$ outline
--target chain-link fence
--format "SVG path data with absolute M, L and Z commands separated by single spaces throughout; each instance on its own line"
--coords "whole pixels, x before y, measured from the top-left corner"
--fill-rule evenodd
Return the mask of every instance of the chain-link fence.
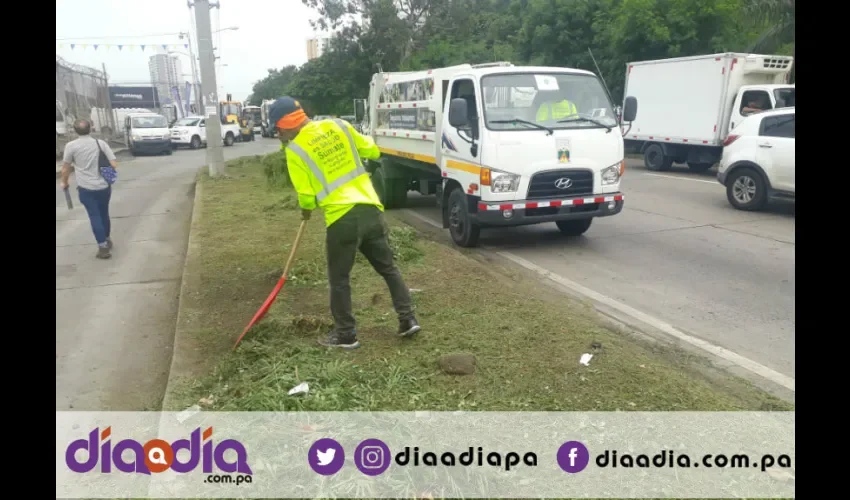
M 114 139 L 117 128 L 111 106 L 108 90 L 108 76 L 104 71 L 68 62 L 56 55 L 56 152 L 58 157 L 67 142 L 77 138 L 72 126 L 75 119 L 88 119 L 94 124 L 93 135 L 108 140 Z

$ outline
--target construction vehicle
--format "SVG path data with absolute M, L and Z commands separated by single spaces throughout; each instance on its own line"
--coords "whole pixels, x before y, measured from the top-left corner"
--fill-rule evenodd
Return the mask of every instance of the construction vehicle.
M 238 124 L 242 113 L 242 106 L 241 102 L 232 100 L 232 94 L 227 94 L 227 100 L 220 102 L 221 123 L 225 123 Z
M 559 230 L 567 236 L 579 236 L 589 229 L 593 218 L 618 215 L 624 206 L 620 183 L 625 168 L 622 123 L 634 120 L 638 101 L 628 96 L 620 119 L 601 79 L 590 71 L 558 67 L 524 67 L 502 62 L 474 65 L 467 64 L 409 72 L 374 74 L 370 85 L 365 133 L 373 137 L 381 152 L 379 161 L 368 161 L 367 169 L 380 199 L 387 208 L 404 207 L 409 190 L 435 196 L 442 213 L 442 223 L 458 246 L 476 247 L 481 229 L 555 222 Z
M 260 106 L 248 105 L 246 104 L 242 111 L 242 117 L 246 119 L 250 119 L 253 123 L 253 134 L 262 133 L 262 128 L 261 124 L 262 120 L 262 111 Z

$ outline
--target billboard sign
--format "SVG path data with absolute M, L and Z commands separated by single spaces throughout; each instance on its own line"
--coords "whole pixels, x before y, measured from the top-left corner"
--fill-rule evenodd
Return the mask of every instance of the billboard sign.
M 155 87 L 147 86 L 109 86 L 109 93 L 111 104 L 113 108 L 160 108 L 160 98 Z

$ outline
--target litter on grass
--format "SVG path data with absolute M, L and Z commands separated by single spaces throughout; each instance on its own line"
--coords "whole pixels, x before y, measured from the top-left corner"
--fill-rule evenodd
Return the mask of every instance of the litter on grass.
M 593 354 L 585 353 L 583 353 L 579 361 L 580 363 L 581 364 L 585 366 L 589 366 L 589 363 L 593 356 Z
M 309 392 L 309 388 L 308 383 L 303 382 L 289 390 L 288 395 L 306 394 Z

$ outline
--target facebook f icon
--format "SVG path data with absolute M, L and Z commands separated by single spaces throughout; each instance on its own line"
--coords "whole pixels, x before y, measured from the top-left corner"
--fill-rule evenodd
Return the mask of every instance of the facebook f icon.
M 562 444 L 557 453 L 557 461 L 560 468 L 566 472 L 571 474 L 579 472 L 586 468 L 590 460 L 589 451 L 582 443 L 575 441 L 570 441 Z

